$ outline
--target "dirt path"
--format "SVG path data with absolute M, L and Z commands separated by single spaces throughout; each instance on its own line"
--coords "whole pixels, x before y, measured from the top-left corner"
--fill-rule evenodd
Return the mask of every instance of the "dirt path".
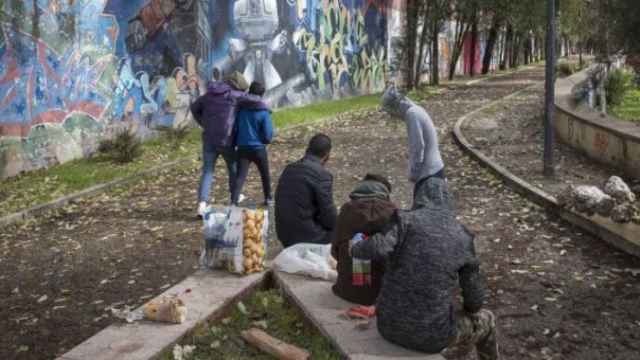
M 637 359 L 640 349 L 640 314 L 635 303 L 640 293 L 639 279 L 624 270 L 640 267 L 640 262 L 554 219 L 506 188 L 461 152 L 453 143 L 449 132 L 457 118 L 493 100 L 501 98 L 542 78 L 542 68 L 531 70 L 467 86 L 455 84 L 424 102 L 440 129 L 442 150 L 461 219 L 478 232 L 478 246 L 491 290 L 490 306 L 500 315 L 501 340 L 506 359 L 546 358 L 569 359 Z M 74 346 L 112 322 L 105 309 L 114 304 L 139 305 L 192 272 L 197 262 L 196 253 L 200 244 L 200 225 L 193 217 L 199 169 L 199 163 L 191 163 L 128 187 L 87 199 L 31 223 L 3 230 L 0 241 L 0 358 L 48 359 Z M 270 149 L 274 185 L 285 163 L 300 157 L 311 134 L 320 131 L 332 136 L 335 146 L 329 168 L 335 174 L 335 199 L 337 204 L 344 203 L 357 180 L 367 172 L 378 172 L 390 177 L 394 187 L 394 198 L 401 206 L 408 207 L 412 186 L 406 182 L 406 134 L 403 124 L 377 111 L 370 111 L 312 128 L 301 128 L 284 134 Z M 262 200 L 256 173 L 253 169 L 245 193 L 255 200 Z M 225 187 L 216 186 L 215 199 L 227 199 Z M 219 176 L 217 184 L 226 184 Z
M 539 169 L 542 168 L 544 132 L 543 121 L 544 85 L 540 83 L 497 105 L 479 112 L 475 118 L 465 124 L 463 131 L 466 137 L 476 148 L 506 167 L 516 175 L 536 185 L 549 193 L 556 195 L 565 191 L 568 184 L 602 186 L 611 175 L 622 176 L 632 186 L 640 184 L 640 180 L 624 176 L 621 170 L 595 162 L 580 152 L 569 146 L 562 143 L 556 143 L 554 154 L 556 173 L 552 178 L 545 177 Z

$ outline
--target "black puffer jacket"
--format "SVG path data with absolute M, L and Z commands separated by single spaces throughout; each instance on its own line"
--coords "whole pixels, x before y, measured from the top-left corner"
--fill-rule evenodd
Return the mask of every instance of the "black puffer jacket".
M 416 201 L 417 209 L 406 212 L 398 212 L 391 230 L 384 234 L 377 234 L 364 241 L 355 244 L 352 250 L 353 256 L 366 259 L 387 259 L 382 288 L 377 301 L 378 330 L 385 339 L 405 347 L 430 353 L 436 353 L 447 347 L 451 338 L 456 335 L 456 321 L 454 309 L 454 295 L 456 288 L 461 287 L 464 300 L 464 309 L 471 314 L 480 310 L 485 298 L 485 287 L 474 248 L 473 237 L 456 219 L 449 200 L 446 181 L 439 178 L 430 178 L 421 184 Z
M 321 164 L 319 158 L 308 154 L 302 159 L 287 166 L 281 176 L 276 190 L 275 211 L 276 232 L 281 243 L 286 247 L 302 242 L 327 244 L 331 242 L 335 231 L 337 211 L 333 201 L 333 195 L 332 191 L 333 177 Z

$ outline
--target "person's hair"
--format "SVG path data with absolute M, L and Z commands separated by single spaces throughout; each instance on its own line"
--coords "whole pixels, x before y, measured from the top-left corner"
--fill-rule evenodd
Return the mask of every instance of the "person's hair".
M 384 176 L 383 175 L 367 173 L 363 179 L 363 181 L 375 181 L 383 184 L 387 188 L 389 192 L 392 192 L 392 186 L 388 179 Z
M 306 153 L 322 158 L 326 156 L 330 153 L 332 145 L 331 144 L 331 139 L 327 135 L 323 134 L 316 134 L 310 140 L 307 148 Z
M 253 81 L 250 85 L 249 89 L 249 93 L 255 95 L 259 96 L 263 96 L 265 92 L 265 89 L 264 85 L 259 82 L 255 81 Z
M 244 91 L 248 89 L 249 85 L 243 75 L 243 74 L 237 71 L 235 71 L 225 77 L 225 82 L 237 90 Z

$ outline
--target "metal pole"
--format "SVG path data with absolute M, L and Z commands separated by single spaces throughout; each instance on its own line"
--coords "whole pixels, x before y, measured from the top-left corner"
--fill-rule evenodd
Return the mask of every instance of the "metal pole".
M 547 0 L 547 10 L 548 22 L 546 48 L 546 69 L 545 92 L 545 120 L 544 124 L 545 130 L 544 153 L 544 170 L 543 172 L 545 176 L 554 176 L 553 154 L 554 146 L 554 130 L 555 106 L 554 102 L 555 94 L 555 76 L 556 54 L 556 21 L 555 0 Z

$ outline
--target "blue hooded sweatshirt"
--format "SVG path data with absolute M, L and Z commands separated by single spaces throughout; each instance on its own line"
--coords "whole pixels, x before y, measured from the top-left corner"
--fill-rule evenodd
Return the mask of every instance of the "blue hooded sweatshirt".
M 235 143 L 239 148 L 252 149 L 257 149 L 264 148 L 266 144 L 271 143 L 273 135 L 273 129 L 272 125 L 271 112 L 265 103 L 260 102 L 258 103 L 251 103 L 243 104 L 237 114 L 236 121 L 236 126 L 235 135 L 236 133 Z

